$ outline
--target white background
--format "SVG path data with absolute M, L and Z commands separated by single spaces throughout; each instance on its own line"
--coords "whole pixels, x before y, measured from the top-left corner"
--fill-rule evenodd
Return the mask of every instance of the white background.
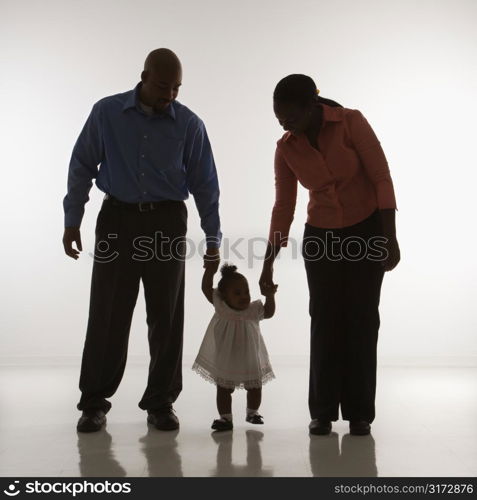
M 266 237 L 273 200 L 273 157 L 275 142 L 283 134 L 272 112 L 272 92 L 277 81 L 289 73 L 306 73 L 314 78 L 323 96 L 333 98 L 347 107 L 360 109 L 372 124 L 388 157 L 398 202 L 397 225 L 403 260 L 397 269 L 385 276 L 382 293 L 379 353 L 381 362 L 452 364 L 476 363 L 477 351 L 475 232 L 475 145 L 477 33 L 477 2 L 470 0 L 414 0 L 250 1 L 45 0 L 40 1 L 0 0 L 0 95 L 1 235 L 1 362 L 52 362 L 51 358 L 79 362 L 87 323 L 95 221 L 103 194 L 93 185 L 82 226 L 83 253 L 77 262 L 63 253 L 63 201 L 71 149 L 94 102 L 104 96 L 128 90 L 137 84 L 147 52 L 159 47 L 170 47 L 183 61 L 183 84 L 178 98 L 206 122 L 217 165 L 221 187 L 221 213 L 223 233 L 228 239 Z M 302 261 L 287 248 L 276 265 L 276 280 L 279 284 L 276 317 L 263 323 L 263 333 L 272 358 L 308 355 L 309 326 L 306 279 Z M 184 354 L 189 358 L 195 356 L 212 310 L 200 293 L 201 261 L 193 258 L 187 265 L 186 318 Z M 132 360 L 148 361 L 142 287 L 131 330 L 130 353 Z M 291 235 L 299 241 L 306 217 L 307 192 L 301 191 Z M 232 259 L 249 279 L 253 296 L 258 296 L 259 260 L 248 270 L 246 260 Z M 192 198 L 189 202 L 189 236 L 198 241 L 202 236 Z M 238 247 L 246 254 L 245 243 Z

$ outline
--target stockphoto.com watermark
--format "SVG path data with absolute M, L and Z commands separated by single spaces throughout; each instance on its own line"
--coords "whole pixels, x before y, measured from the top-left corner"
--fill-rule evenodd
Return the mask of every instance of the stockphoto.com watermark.
M 153 236 L 137 236 L 125 242 L 121 241 L 117 233 L 110 233 L 96 241 L 94 254 L 88 253 L 97 263 L 111 263 L 120 257 L 120 252 L 127 252 L 127 257 L 138 262 L 147 262 L 152 260 L 167 261 L 174 260 L 185 261 L 193 258 L 198 255 L 203 256 L 208 244 L 219 243 L 218 239 L 211 238 L 203 239 L 198 242 L 183 236 L 172 238 L 158 230 Z M 353 262 L 366 260 L 373 262 L 382 262 L 388 258 L 388 251 L 386 247 L 388 240 L 385 236 L 374 236 L 367 238 L 356 236 L 339 237 L 327 230 L 324 238 L 309 236 L 299 240 L 288 238 L 287 257 L 293 260 L 300 258 L 310 261 L 318 261 L 322 259 Z M 254 261 L 263 261 L 266 255 L 269 239 L 261 237 L 231 239 L 223 238 L 220 245 L 221 258 L 227 261 L 240 262 L 246 262 L 249 269 L 253 268 Z M 276 258 L 281 258 L 279 253 Z

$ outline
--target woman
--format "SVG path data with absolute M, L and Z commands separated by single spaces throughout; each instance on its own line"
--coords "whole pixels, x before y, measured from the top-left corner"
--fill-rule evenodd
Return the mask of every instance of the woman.
M 319 97 L 315 83 L 308 75 L 288 75 L 278 83 L 274 92 L 274 113 L 286 132 L 277 143 L 275 162 L 276 198 L 272 214 L 268 247 L 260 280 L 262 291 L 273 285 L 273 263 L 281 247 L 286 246 L 289 229 L 294 215 L 298 181 L 309 190 L 308 216 L 302 249 L 310 294 L 309 310 L 311 318 L 309 401 L 311 420 L 309 428 L 311 434 L 330 434 L 332 421 L 337 421 L 340 406 L 343 420 L 349 420 L 351 434 L 361 435 L 370 434 L 370 425 L 375 418 L 376 354 L 379 319 L 378 307 L 383 274 L 398 265 L 400 254 L 395 229 L 395 196 L 387 162 L 379 142 L 371 127 L 359 111 L 344 108 L 335 102 Z

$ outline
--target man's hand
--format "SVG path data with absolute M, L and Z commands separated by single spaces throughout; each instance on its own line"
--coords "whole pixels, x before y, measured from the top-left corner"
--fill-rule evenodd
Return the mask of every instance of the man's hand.
M 384 271 L 390 271 L 396 267 L 400 260 L 400 251 L 398 243 L 396 237 L 388 237 L 385 247 L 388 253 L 388 257 L 380 263 L 384 266 Z
M 207 248 L 206 253 L 204 256 L 204 261 L 203 268 L 212 270 L 214 274 L 217 272 L 220 262 L 220 257 L 219 248 Z
M 82 251 L 82 246 L 80 232 L 80 227 L 66 227 L 64 231 L 63 240 L 64 249 L 66 254 L 76 260 L 79 256 L 80 251 Z M 74 241 L 78 250 L 74 249 L 72 245 Z

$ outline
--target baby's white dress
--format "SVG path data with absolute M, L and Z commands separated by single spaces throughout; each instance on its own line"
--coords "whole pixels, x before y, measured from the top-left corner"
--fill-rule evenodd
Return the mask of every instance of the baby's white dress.
M 192 369 L 209 381 L 226 388 L 259 388 L 265 383 L 275 378 L 264 342 L 260 331 L 259 322 L 264 316 L 264 307 L 261 300 L 252 301 L 248 308 L 242 311 L 238 311 L 229 307 L 222 299 L 218 289 L 213 289 L 213 302 L 215 313 L 209 324 Z

